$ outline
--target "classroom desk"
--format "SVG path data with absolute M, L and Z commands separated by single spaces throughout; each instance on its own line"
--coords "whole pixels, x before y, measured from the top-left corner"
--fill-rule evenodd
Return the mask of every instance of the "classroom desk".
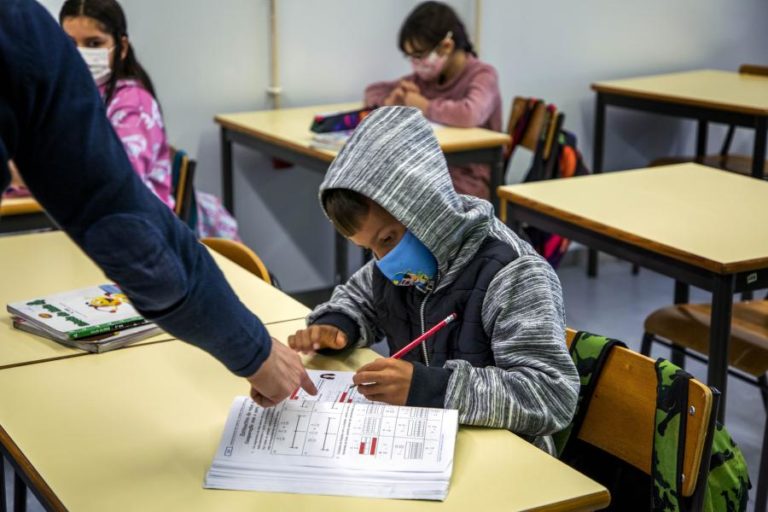
M 50 340 L 21 331 L 13 329 L 11 318 L 5 307 L 8 303 L 67 290 L 109 282 L 101 271 L 62 231 L 0 238 L 0 267 L 3 276 L 0 291 L 0 369 L 56 359 L 88 355 L 85 351 L 66 347 Z M 215 252 L 210 252 L 242 301 L 266 323 L 279 322 L 306 317 L 309 311 L 306 307 Z M 174 339 L 168 333 L 161 333 L 128 347 Z
M 10 198 L 0 198 L 0 234 L 14 233 L 28 231 L 50 228 L 55 228 L 54 224 L 46 214 L 38 202 L 33 197 L 18 197 Z
M 764 77 L 717 70 L 699 70 L 693 71 L 593 83 L 592 88 L 596 93 L 596 103 L 593 157 L 593 173 L 603 172 L 605 124 L 607 106 L 618 107 L 698 120 L 696 157 L 703 157 L 707 150 L 708 123 L 712 122 L 754 128 L 755 134 L 752 156 L 752 177 L 763 178 L 763 163 L 766 157 L 766 135 L 768 131 L 768 78 Z M 595 251 L 590 251 L 588 275 L 593 276 L 597 274 L 597 260 Z
M 266 155 L 306 167 L 312 170 L 325 173 L 337 153 L 332 151 L 314 149 L 309 146 L 312 139 L 312 133 L 309 128 L 315 115 L 319 113 L 350 110 L 362 107 L 360 103 L 344 103 L 308 107 L 218 115 L 214 119 L 220 125 L 222 181 L 222 191 L 224 204 L 229 211 L 234 213 L 233 176 L 232 150 L 235 144 L 258 150 Z M 449 164 L 460 165 L 471 163 L 487 163 L 491 165 L 491 182 L 492 200 L 496 206 L 496 199 L 493 192 L 503 181 L 503 147 L 511 141 L 509 135 L 480 128 L 459 128 L 443 127 L 436 130 L 435 134 Z M 347 242 L 338 232 L 335 236 L 335 284 L 346 281 L 347 257 Z
M 243 380 L 233 376 L 207 354 L 177 341 L 107 353 L 98 358 L 80 358 L 0 371 L 0 439 L 4 451 L 25 481 L 49 510 L 95 511 L 182 510 L 186 512 L 220 510 L 234 511 L 275 510 L 391 511 L 430 510 L 456 511 L 479 510 L 595 510 L 609 504 L 608 490 L 505 430 L 461 428 L 458 436 L 451 488 L 446 502 L 433 502 L 214 490 L 202 489 L 203 478 L 217 448 L 232 399 L 248 392 Z M 377 356 L 370 350 L 356 350 L 336 358 L 317 356 L 307 361 L 310 367 L 342 370 L 356 368 Z M 268 327 L 275 337 L 283 339 L 302 323 L 287 323 Z
M 755 228 L 754 220 L 764 215 L 768 183 L 692 163 L 501 187 L 498 191 L 508 224 L 515 226 L 523 223 L 573 239 L 587 246 L 635 263 L 676 279 L 675 303 L 688 302 L 688 284 L 713 292 L 708 383 L 721 391 L 720 419 L 724 418 L 732 302 L 734 293 L 768 287 L 768 230 Z

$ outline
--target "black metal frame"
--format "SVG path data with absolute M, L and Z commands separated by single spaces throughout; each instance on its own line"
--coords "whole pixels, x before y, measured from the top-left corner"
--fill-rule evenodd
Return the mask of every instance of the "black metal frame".
M 672 102 L 597 91 L 596 98 L 592 173 L 603 173 L 605 125 L 606 110 L 608 106 L 618 107 L 669 116 L 697 120 L 696 157 L 701 158 L 706 155 L 708 132 L 708 122 L 719 123 L 755 129 L 751 175 L 756 178 L 763 179 L 763 167 L 766 156 L 766 137 L 768 133 L 768 115 L 751 114 L 727 111 L 708 107 L 687 105 Z M 597 274 L 597 252 L 590 248 L 588 259 L 588 275 L 594 278 Z
M 25 232 L 39 230 L 57 229 L 55 223 L 43 212 L 35 212 L 37 213 L 7 215 L 0 217 L 0 235 Z
M 331 162 L 290 149 L 276 143 L 230 129 L 222 125 L 220 129 L 222 192 L 224 205 L 234 216 L 234 182 L 233 147 L 236 144 L 261 152 L 269 157 L 278 159 L 325 174 Z M 494 191 L 503 183 L 503 146 L 475 149 L 446 153 L 446 161 L 452 165 L 465 165 L 469 163 L 488 163 L 491 167 L 491 196 L 494 207 L 498 212 L 498 198 Z M 346 281 L 348 262 L 347 253 L 348 241 L 340 234 L 335 231 L 335 244 L 334 283 L 338 284 Z
M 507 222 L 514 229 L 524 223 L 543 230 L 555 233 L 583 244 L 589 248 L 608 253 L 677 280 L 675 300 L 682 302 L 687 301 L 688 286 L 694 286 L 712 292 L 712 309 L 710 339 L 710 363 L 708 367 L 707 384 L 721 391 L 720 421 L 725 417 L 729 345 L 733 294 L 768 287 L 768 267 L 753 271 L 722 274 L 646 249 L 625 241 L 515 203 L 507 200 Z

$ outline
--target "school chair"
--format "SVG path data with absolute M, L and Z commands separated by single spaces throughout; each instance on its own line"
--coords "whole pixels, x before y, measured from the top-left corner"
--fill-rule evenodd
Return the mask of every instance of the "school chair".
M 505 152 L 505 163 L 509 163 L 510 159 L 514 157 L 518 147 L 522 147 L 528 150 L 532 156 L 529 167 L 523 181 L 536 181 L 558 177 L 557 166 L 560 136 L 564 115 L 558 112 L 556 106 L 539 99 L 522 97 L 517 96 L 513 100 L 508 125 L 508 132 L 511 137 L 511 142 Z
M 220 238 L 202 238 L 200 241 L 205 245 L 260 278 L 268 284 L 273 286 L 273 278 L 264 264 L 257 254 L 241 242 Z
M 652 460 L 657 399 L 657 378 L 654 360 L 629 349 L 617 346 L 610 352 L 600 373 L 590 400 L 588 401 L 584 419 L 578 434 L 578 439 L 605 452 L 650 476 Z M 706 486 L 706 478 L 712 438 L 715 425 L 718 397 L 709 387 L 695 379 L 690 379 L 688 387 L 688 410 L 692 412 L 687 418 L 683 465 L 682 469 L 684 476 L 681 493 L 696 503 L 701 503 Z M 567 328 L 566 341 L 569 349 L 577 332 Z M 581 376 L 584 368 L 578 368 Z
M 172 189 L 175 201 L 174 213 L 186 224 L 195 230 L 196 218 L 196 205 L 193 185 L 196 166 L 196 161 L 190 158 L 184 151 L 171 147 L 172 171 Z
M 707 155 L 702 158 L 697 158 L 692 156 L 659 158 L 652 161 L 649 165 L 652 167 L 687 162 L 697 162 L 707 166 L 751 176 L 752 158 L 746 155 L 730 154 L 729 152 L 733 137 L 736 129 L 736 125 L 729 125 L 729 127 L 720 150 L 717 154 L 713 154 Z M 739 68 L 739 74 L 768 77 L 768 66 L 746 64 L 742 64 Z M 768 175 L 768 160 L 764 164 L 764 175 Z
M 760 390 L 766 412 L 768 413 L 768 323 L 768 296 L 766 300 L 744 301 L 735 303 L 732 308 L 729 365 L 729 373 L 738 379 L 756 386 Z M 710 317 L 712 307 L 708 304 L 679 304 L 658 309 L 649 315 L 645 321 L 641 352 L 648 355 L 654 342 L 679 350 L 681 354 L 706 363 L 709 349 Z M 756 511 L 765 512 L 768 498 L 768 419 L 764 429 L 756 496 Z

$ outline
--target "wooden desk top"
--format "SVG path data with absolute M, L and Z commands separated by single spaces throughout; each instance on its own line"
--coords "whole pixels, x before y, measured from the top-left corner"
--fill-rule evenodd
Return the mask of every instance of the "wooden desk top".
M 698 70 L 693 71 L 593 83 L 591 88 L 598 92 L 615 94 L 694 106 L 703 107 L 768 117 L 768 78 L 764 77 L 733 72 L 713 70 Z
M 0 217 L 5 216 L 22 215 L 27 214 L 40 213 L 44 211 L 39 203 L 33 197 L 10 197 L 0 199 Z
M 47 360 L 88 355 L 83 351 L 66 347 L 52 341 L 13 328 L 11 317 L 5 307 L 8 303 L 67 290 L 109 282 L 99 268 L 62 232 L 51 232 L 0 238 L 0 266 L 3 275 L 0 295 L 0 368 L 40 362 Z M 265 322 L 274 322 L 306 317 L 308 308 L 216 253 L 211 253 L 242 301 Z M 162 333 L 127 347 L 174 339 L 169 334 Z
M 309 148 L 313 133 L 309 129 L 315 114 L 349 110 L 361 108 L 362 104 L 358 102 L 296 108 L 217 115 L 214 121 L 228 129 L 282 146 L 297 152 L 315 157 L 328 162 L 332 161 L 337 153 L 333 151 Z M 506 134 L 481 128 L 462 128 L 442 127 L 434 131 L 439 143 L 445 153 L 498 147 L 510 143 L 510 137 Z
M 213 490 L 202 488 L 203 478 L 215 454 L 232 399 L 248 392 L 243 380 L 230 374 L 207 354 L 179 342 L 169 342 L 104 354 L 97 358 L 79 358 L 45 363 L 45 378 L 41 379 L 41 365 L 0 370 L 0 439 L 26 467 L 34 466 L 33 476 L 70 511 L 182 510 L 186 511 L 325 510 L 358 512 L 439 510 L 450 511 L 482 510 L 486 512 L 544 508 L 551 510 L 589 510 L 606 506 L 609 498 L 606 489 L 507 431 L 478 428 L 461 428 L 458 436 L 454 469 L 448 499 L 444 502 L 378 500 L 341 497 Z M 371 350 L 357 350 L 345 359 L 313 358 L 308 366 L 333 369 L 352 369 L 376 357 Z M 269 327 L 274 336 L 282 337 L 302 324 L 298 322 Z
M 760 228 L 765 217 L 768 182 L 695 164 L 675 165 L 500 187 L 498 192 L 500 198 L 597 232 L 717 273 L 726 274 L 768 267 L 768 230 Z

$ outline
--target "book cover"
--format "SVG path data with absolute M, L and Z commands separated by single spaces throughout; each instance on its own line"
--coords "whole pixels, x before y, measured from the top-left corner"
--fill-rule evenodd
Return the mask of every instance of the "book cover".
M 7 305 L 8 312 L 25 320 L 36 327 L 49 333 L 59 339 L 63 337 L 73 340 L 115 331 L 148 323 L 133 307 L 118 287 L 113 284 L 105 284 L 12 303 Z

